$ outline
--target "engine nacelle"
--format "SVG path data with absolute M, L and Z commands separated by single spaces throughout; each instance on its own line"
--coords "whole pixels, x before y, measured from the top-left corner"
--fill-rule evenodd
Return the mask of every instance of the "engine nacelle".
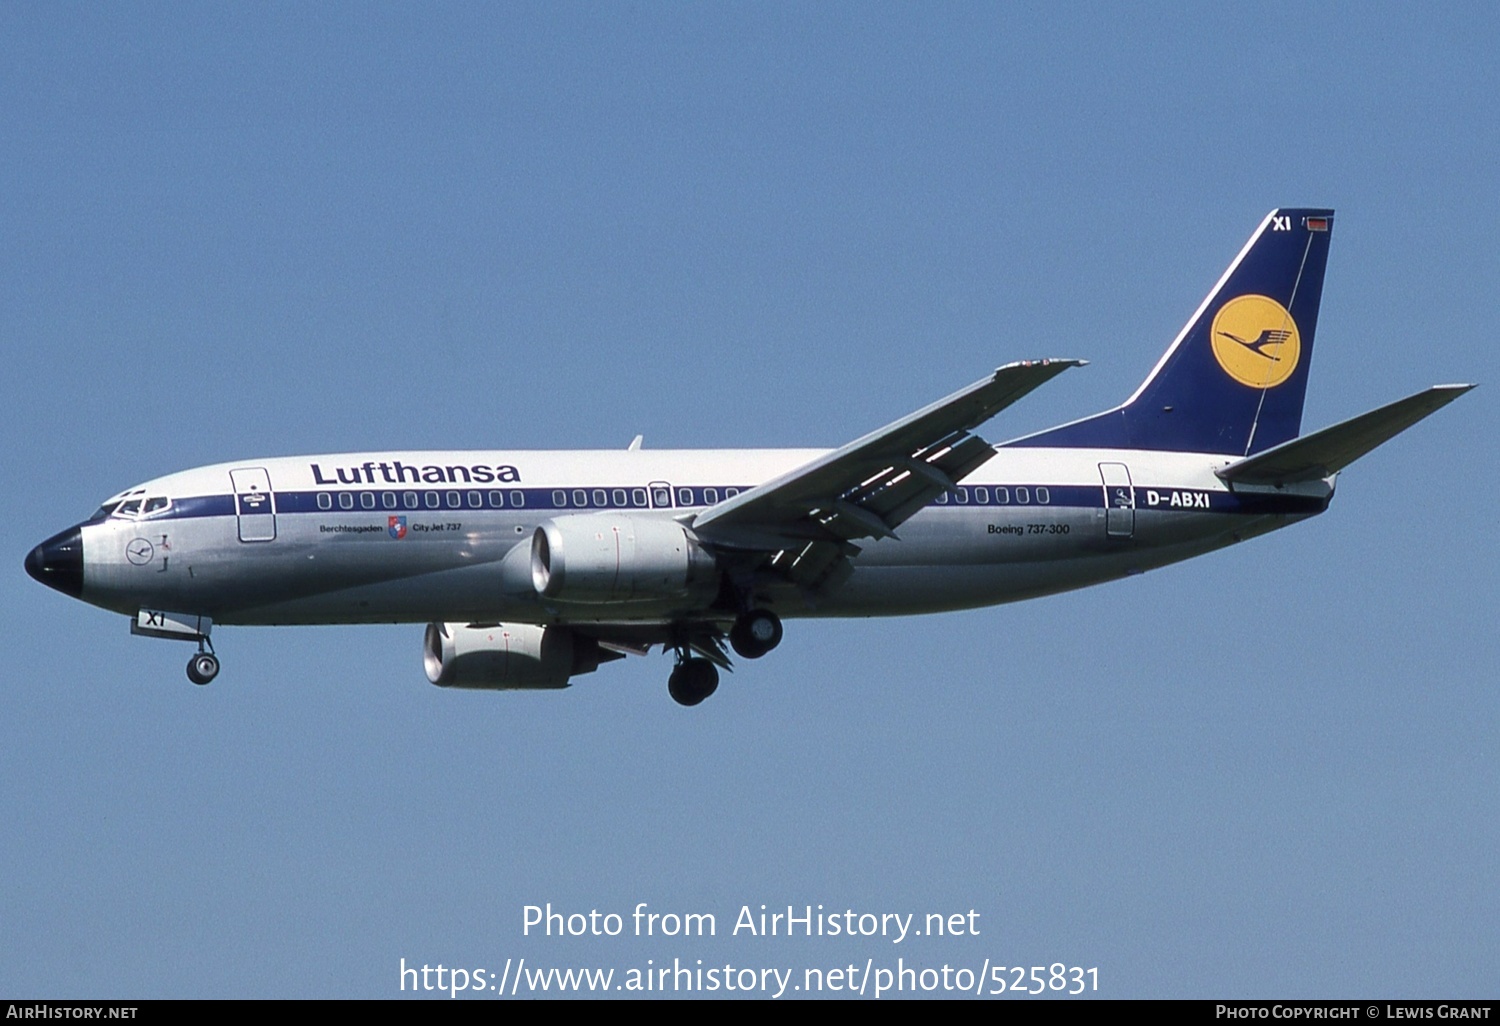
M 568 687 L 570 677 L 594 671 L 600 663 L 620 656 L 602 649 L 595 640 L 578 636 L 566 628 L 523 624 L 469 625 L 449 623 L 432 623 L 427 626 L 424 641 L 424 663 L 428 679 L 437 686 L 484 689 L 552 689 Z
M 674 520 L 615 514 L 581 514 L 560 517 L 541 523 L 533 535 L 531 556 L 532 584 L 539 595 L 562 602 L 591 603 L 672 599 L 688 595 L 696 589 L 711 589 L 715 583 L 715 562 L 686 528 Z

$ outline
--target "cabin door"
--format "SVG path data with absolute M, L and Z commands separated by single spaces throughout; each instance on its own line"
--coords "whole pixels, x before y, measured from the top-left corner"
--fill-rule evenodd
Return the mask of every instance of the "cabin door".
M 275 501 L 267 471 L 261 468 L 245 468 L 230 471 L 235 499 L 239 541 L 244 542 L 264 542 L 274 540 L 276 536 Z
M 1135 521 L 1135 504 L 1134 491 L 1128 467 L 1121 463 L 1100 463 L 1099 467 L 1104 491 L 1104 501 L 1106 516 L 1106 535 L 1110 538 L 1128 538 L 1133 536 Z

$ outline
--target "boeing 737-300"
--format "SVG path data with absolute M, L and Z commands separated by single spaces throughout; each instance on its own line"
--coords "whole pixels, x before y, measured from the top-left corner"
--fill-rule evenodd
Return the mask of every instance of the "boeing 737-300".
M 661 646 L 675 655 L 668 691 L 682 705 L 696 705 L 715 691 L 730 651 L 753 660 L 776 648 L 788 618 L 927 614 L 1010 602 L 1105 582 L 1209 552 L 1322 513 L 1342 468 L 1473 387 L 1441 384 L 1311 435 L 1299 434 L 1333 220 L 1331 209 L 1279 209 L 1268 214 L 1135 393 L 1115 409 L 994 446 L 975 432 L 991 417 L 1081 360 L 1037 359 L 1007 364 L 972 385 L 835 450 L 646 450 L 556 451 L 385 452 L 244 460 L 170 474 L 117 493 L 86 520 L 35 546 L 24 562 L 29 575 L 62 593 L 128 616 L 134 634 L 195 642 L 187 676 L 204 685 L 220 670 L 209 636 L 214 625 L 427 622 L 423 655 L 428 679 L 439 686 L 490 689 L 560 688 L 603 663 Z

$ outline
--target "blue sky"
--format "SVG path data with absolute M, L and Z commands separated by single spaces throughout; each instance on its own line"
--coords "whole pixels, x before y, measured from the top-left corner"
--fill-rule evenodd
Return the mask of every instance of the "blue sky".
M 1492 996 L 1500 945 L 1494 480 L 1477 456 L 1498 425 L 1487 386 L 1347 471 L 1329 514 L 1296 528 L 1126 582 L 1020 605 L 929 618 L 789 623 L 785 643 L 691 712 L 669 702 L 661 655 L 612 665 L 559 694 L 449 694 L 424 681 L 419 627 L 227 629 L 215 636 L 226 670 L 208 689 L 185 682 L 186 646 L 130 638 L 124 620 L 37 587 L 20 568 L 27 549 L 129 484 L 188 466 L 254 456 L 392 448 L 622 447 L 639 431 L 651 447 L 838 445 L 1020 357 L 1075 356 L 1091 360 L 1002 415 L 987 431 L 996 440 L 1112 406 L 1134 388 L 1266 211 L 1281 204 L 1338 208 L 1305 426 L 1320 427 L 1439 381 L 1494 381 L 1500 15 L 1489 5 L 1134 5 L 545 5 L 526 6 L 10 5 L 0 9 L 0 296 L 5 493 L 14 500 L 0 614 L 8 666 L 0 707 L 0 992 L 31 996 L 396 996 L 399 964 L 640 966 L 678 958 L 746 966 L 1064 964 L 1097 967 L 1104 996 Z M 726 937 L 741 905 L 919 914 L 979 910 L 979 937 L 912 940 Z M 715 913 L 714 940 L 523 937 L 523 905 Z

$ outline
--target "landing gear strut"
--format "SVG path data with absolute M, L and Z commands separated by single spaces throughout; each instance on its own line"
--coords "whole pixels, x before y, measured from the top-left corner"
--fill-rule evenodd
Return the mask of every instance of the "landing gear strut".
M 678 703 L 685 706 L 695 706 L 713 694 L 719 683 L 718 670 L 710 660 L 699 657 L 683 659 L 671 673 L 668 683 L 669 694 Z
M 780 619 L 774 613 L 764 609 L 752 609 L 740 615 L 729 632 L 729 638 L 734 651 L 745 659 L 755 659 L 763 656 L 778 646 L 784 634 Z
M 211 651 L 201 649 L 188 662 L 186 672 L 190 681 L 197 685 L 206 685 L 216 677 L 220 669 L 220 663 L 215 654 Z

